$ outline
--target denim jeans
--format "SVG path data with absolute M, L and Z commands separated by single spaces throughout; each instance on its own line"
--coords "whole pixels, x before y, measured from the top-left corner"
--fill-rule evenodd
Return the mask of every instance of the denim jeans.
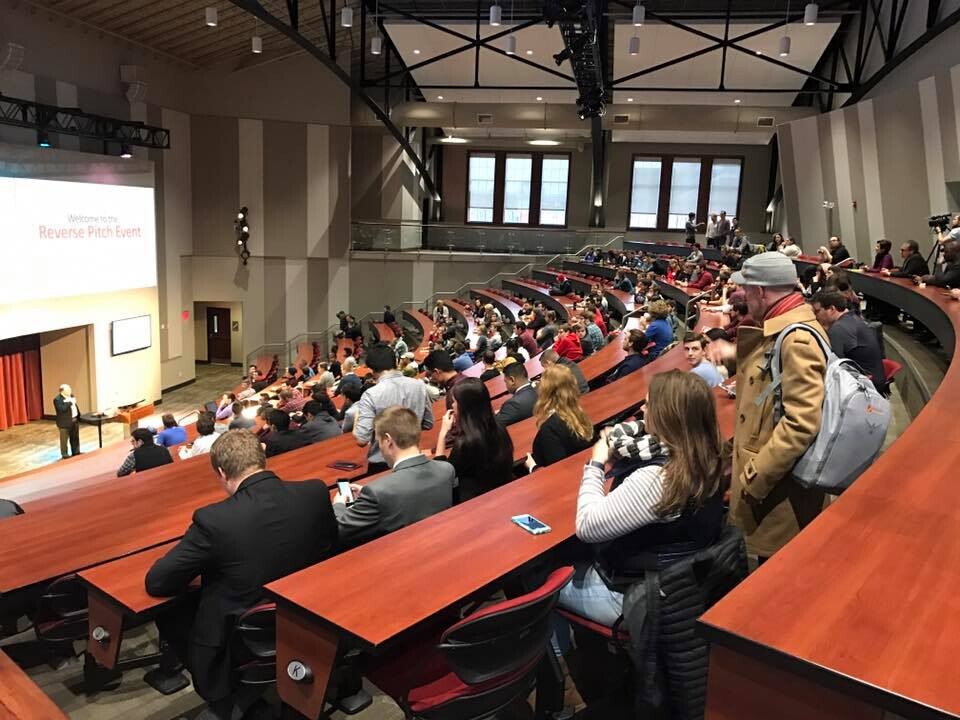
M 561 590 L 558 602 L 559 607 L 606 626 L 613 626 L 622 613 L 623 594 L 612 591 L 607 587 L 592 563 L 577 563 L 573 579 Z M 569 622 L 559 616 L 555 616 L 553 646 L 556 653 L 561 655 L 567 652 L 571 647 Z

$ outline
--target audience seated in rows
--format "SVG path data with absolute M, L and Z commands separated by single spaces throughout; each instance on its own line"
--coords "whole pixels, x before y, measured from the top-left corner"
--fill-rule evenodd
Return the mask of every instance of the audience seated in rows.
M 369 349 L 366 360 L 375 384 L 363 393 L 356 402 L 355 420 L 352 431 L 359 446 L 368 446 L 368 472 L 378 472 L 387 468 L 376 440 L 373 425 L 376 415 L 387 408 L 396 405 L 408 408 L 420 419 L 421 429 L 431 429 L 434 421 L 431 405 L 425 384 L 416 379 L 404 377 L 396 367 L 396 358 L 392 350 L 385 344 L 375 344 Z
M 117 471 L 117 476 L 121 477 L 133 473 L 171 463 L 173 460 L 167 448 L 155 443 L 153 433 L 148 428 L 136 428 L 131 433 L 131 440 L 132 450 L 126 457 Z
M 237 399 L 235 394 L 231 392 L 222 394 L 215 412 L 215 421 L 224 421 L 230 419 L 233 414 L 233 404 Z
M 885 393 L 887 385 L 882 360 L 882 353 L 876 332 L 859 316 L 849 311 L 846 297 L 836 290 L 826 289 L 816 294 L 811 301 L 814 313 L 819 323 L 826 329 L 832 351 L 839 357 L 854 361 L 873 381 L 878 390 Z
M 560 365 L 553 365 L 545 368 L 537 388 L 538 399 L 533 412 L 539 429 L 532 444 L 532 451 L 527 460 L 528 470 L 532 471 L 539 467 L 548 466 L 588 447 L 593 439 L 594 433 L 592 424 L 580 405 L 580 393 L 576 380 L 570 370 Z
M 450 463 L 428 459 L 419 448 L 421 433 L 420 420 L 407 408 L 396 406 L 385 409 L 374 420 L 374 433 L 383 458 L 393 471 L 362 486 L 352 485 L 353 501 L 350 505 L 338 491 L 332 504 L 339 528 L 339 542 L 341 547 L 348 547 L 366 542 L 407 526 L 451 507 L 458 482 L 454 468 Z
M 253 417 L 247 417 L 243 412 L 244 409 L 242 403 L 238 402 L 234 402 L 232 408 L 232 418 L 227 429 L 251 429 L 256 425 Z
M 337 419 L 338 412 L 324 392 L 315 392 L 312 399 L 304 405 L 302 412 L 303 421 L 300 425 L 299 431 L 309 445 L 333 437 L 339 436 L 342 431 Z
M 656 358 L 674 339 L 673 327 L 668 319 L 672 312 L 670 304 L 665 301 L 660 301 L 649 304 L 648 310 L 651 320 L 642 328 L 648 341 L 654 343 L 649 352 L 651 358 Z
M 561 356 L 553 349 L 549 349 L 544 351 L 540 358 L 542 367 L 545 368 L 554 365 L 559 365 L 568 369 L 573 375 L 576 380 L 579 392 L 582 394 L 589 392 L 589 384 L 580 367 L 574 362 L 566 358 Z
M 458 495 L 461 503 L 496 487 L 506 484 L 513 479 L 513 443 L 505 428 L 495 421 L 488 392 L 484 384 L 478 378 L 467 378 L 454 385 L 449 395 L 452 407 L 444 413 L 436 446 L 435 459 L 446 459 L 454 466 L 459 484 Z M 455 426 L 458 430 L 452 442 L 448 442 L 448 437 Z
M 285 411 L 278 409 L 272 409 L 266 416 L 270 429 L 264 441 L 266 456 L 270 457 L 307 446 L 311 442 L 297 430 L 290 427 L 291 422 L 290 415 Z
M 155 621 L 161 637 L 192 676 L 195 692 L 208 703 L 212 716 L 222 719 L 242 715 L 247 708 L 235 707 L 230 641 L 232 621 L 242 612 L 256 605 L 263 597 L 263 585 L 321 561 L 333 551 L 337 536 L 337 526 L 326 485 L 321 481 L 284 482 L 266 468 L 266 456 L 255 436 L 247 430 L 229 430 L 220 436 L 209 453 L 213 470 L 228 498 L 196 510 L 183 538 L 147 572 L 146 589 L 150 595 L 163 598 L 179 596 L 178 601 L 165 607 Z M 197 577 L 201 577 L 200 592 L 186 592 Z
M 503 404 L 495 417 L 497 424 L 502 427 L 506 427 L 512 424 L 532 417 L 537 398 L 537 391 L 530 381 L 525 365 L 521 363 L 515 363 L 503 368 L 504 382 L 507 390 L 512 397 Z
M 500 375 L 500 371 L 497 367 L 497 361 L 496 354 L 493 350 L 488 350 L 483 354 L 482 363 L 483 361 L 484 370 L 479 379 L 484 382 Z
M 445 402 L 448 410 L 452 407 L 451 389 L 457 384 L 467 379 L 460 371 L 456 370 L 449 353 L 443 350 L 433 350 L 425 357 L 422 364 L 429 381 L 441 389 L 446 395 Z
M 570 325 L 565 323 L 559 326 L 557 330 L 556 340 L 553 344 L 552 349 L 559 355 L 575 362 L 581 359 L 584 355 L 579 336 L 575 333 Z

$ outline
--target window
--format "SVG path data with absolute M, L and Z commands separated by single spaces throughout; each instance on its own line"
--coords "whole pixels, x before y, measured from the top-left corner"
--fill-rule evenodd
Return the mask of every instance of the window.
M 540 225 L 565 225 L 568 187 L 569 163 L 569 156 L 548 156 L 544 155 L 542 163 L 542 170 L 540 200 Z
M 700 179 L 700 168 L 701 164 L 699 159 L 677 159 L 673 161 L 667 227 L 671 229 L 684 229 L 689 212 L 697 213 Z
M 661 174 L 661 160 L 657 158 L 636 158 L 633 163 L 632 186 L 629 227 L 634 228 L 655 228 L 657 224 L 657 216 L 659 201 Z
M 503 193 L 503 222 L 510 224 L 529 224 L 530 199 L 533 159 L 531 155 L 506 155 L 505 174 Z
M 467 222 L 493 223 L 494 217 L 494 197 L 496 158 L 494 154 L 473 154 L 469 155 L 468 178 L 468 201 Z
M 741 160 L 718 159 L 713 161 L 711 176 L 708 206 L 710 212 L 718 212 L 725 210 L 728 217 L 737 217 L 741 174 Z
M 556 152 L 552 154 L 509 152 L 502 151 L 490 152 L 467 152 L 467 190 L 465 222 L 477 223 L 558 227 L 566 225 L 571 158 L 569 154 Z

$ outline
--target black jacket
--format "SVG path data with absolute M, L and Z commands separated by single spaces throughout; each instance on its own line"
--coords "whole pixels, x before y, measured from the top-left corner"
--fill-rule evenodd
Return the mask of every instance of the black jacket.
M 287 430 L 271 432 L 264 441 L 266 446 L 265 453 L 267 457 L 270 457 L 307 446 L 311 443 L 308 437 L 302 434 L 297 430 Z
M 73 425 L 75 421 L 73 417 L 71 404 L 59 394 L 54 397 L 53 403 L 56 413 L 56 424 L 58 428 L 66 429 L 70 429 Z M 77 410 L 78 418 L 80 413 L 79 406 L 77 406 Z
M 918 276 L 922 277 L 929 274 L 929 269 L 926 260 L 918 253 L 912 253 L 906 260 L 901 267 L 890 272 L 890 277 L 909 277 Z
M 942 268 L 938 267 L 934 275 L 926 280 L 927 284 L 934 286 L 955 288 L 960 287 L 960 262 L 955 262 L 949 264 Z
M 529 383 L 517 391 L 510 399 L 506 401 L 495 416 L 495 420 L 500 426 L 504 427 L 531 417 L 538 397 L 536 389 Z
M 592 439 L 584 440 L 575 434 L 561 419 L 558 415 L 553 414 L 541 425 L 532 443 L 532 457 L 538 466 L 547 466 L 587 448 L 592 444 Z
M 133 452 L 135 463 L 135 470 L 138 472 L 174 462 L 167 447 L 157 445 L 152 442 L 148 442 L 139 447 L 134 448 Z
M 834 265 L 838 264 L 850 258 L 851 257 L 849 251 L 841 244 L 837 249 L 831 252 L 831 260 Z
M 146 591 L 153 596 L 175 596 L 185 591 L 194 578 L 201 575 L 201 598 L 191 633 L 191 644 L 214 648 L 225 647 L 232 622 L 239 613 L 257 604 L 263 597 L 265 584 L 319 562 L 329 554 L 337 540 L 337 526 L 326 485 L 323 481 L 283 482 L 271 471 L 261 471 L 245 479 L 232 496 L 195 511 L 191 525 L 177 545 L 155 563 L 145 578 Z

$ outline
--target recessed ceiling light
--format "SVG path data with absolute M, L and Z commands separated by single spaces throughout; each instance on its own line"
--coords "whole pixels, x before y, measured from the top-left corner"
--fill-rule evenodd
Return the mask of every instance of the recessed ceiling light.
M 542 96 L 537 96 L 536 99 L 539 102 L 543 100 Z
M 414 49 L 413 52 L 414 54 L 419 55 L 421 51 L 418 49 Z
M 734 99 L 734 103 L 736 104 L 740 104 L 741 103 L 741 99 L 737 98 L 738 99 Z
M 467 143 L 467 139 L 450 135 L 446 137 L 442 138 L 441 142 L 451 144 L 462 144 Z
M 528 49 L 527 51 L 526 49 L 526 54 L 529 56 L 533 55 L 533 50 Z
M 536 139 L 527 141 L 529 145 L 542 146 L 556 146 L 560 144 L 560 142 L 556 140 L 546 139 Z
M 443 100 L 445 96 L 439 95 L 437 97 L 438 100 Z
M 632 97 L 631 98 L 627 98 L 627 102 L 631 102 L 631 103 L 635 100 Z
M 758 50 L 755 51 L 757 56 L 764 54 L 761 52 L 763 51 L 758 49 Z

